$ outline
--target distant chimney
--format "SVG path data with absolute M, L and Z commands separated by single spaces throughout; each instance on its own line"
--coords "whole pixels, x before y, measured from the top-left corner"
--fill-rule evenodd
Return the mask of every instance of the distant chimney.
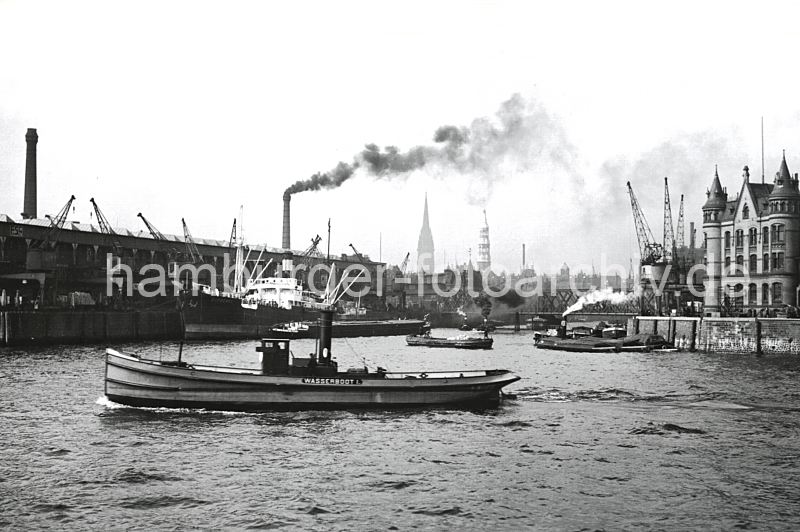
M 21 215 L 23 219 L 31 219 L 37 217 L 37 163 L 36 148 L 38 141 L 38 136 L 35 128 L 29 128 L 25 136 L 27 145 L 25 179 L 24 202 L 24 209 Z
M 695 250 L 695 226 L 694 222 L 690 222 L 690 228 L 689 232 L 690 242 L 689 248 L 693 250 L 694 248 Z
M 283 224 L 282 247 L 287 250 L 290 249 L 290 207 L 291 195 L 288 193 L 284 193 L 283 199 L 284 203 L 283 218 Z

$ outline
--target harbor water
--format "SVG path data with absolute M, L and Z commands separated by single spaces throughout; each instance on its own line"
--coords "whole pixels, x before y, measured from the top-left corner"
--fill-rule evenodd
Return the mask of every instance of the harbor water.
M 793 356 L 738 356 L 695 353 L 624 353 L 590 354 L 536 350 L 529 333 L 495 335 L 494 350 L 476 351 L 407 347 L 403 337 L 334 339 L 333 351 L 341 366 L 381 366 L 391 371 L 508 368 L 523 378 L 506 390 L 516 396 L 497 408 L 485 410 L 320 411 L 255 414 L 119 407 L 103 400 L 103 349 L 93 345 L 0 350 L 0 529 L 110 529 L 463 530 L 655 530 L 732 529 L 788 530 L 800 528 L 800 358 Z M 185 361 L 256 368 L 255 341 L 186 344 L 182 353 Z M 112 346 L 152 358 L 175 359 L 177 342 Z M 293 342 L 292 352 L 301 357 L 314 350 L 313 339 Z M 438 336 L 459 332 L 435 331 Z

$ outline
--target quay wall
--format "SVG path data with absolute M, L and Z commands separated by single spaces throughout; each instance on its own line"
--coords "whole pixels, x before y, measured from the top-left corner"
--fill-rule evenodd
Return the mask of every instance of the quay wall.
M 776 354 L 783 353 L 800 354 L 800 319 L 772 318 L 724 318 L 714 317 L 694 318 L 638 316 L 628 320 L 628 333 L 650 333 L 659 334 L 683 348 L 718 353 L 741 354 Z
M 0 311 L 0 346 L 39 344 L 80 343 L 93 343 L 107 341 L 130 341 L 164 339 L 179 339 L 183 335 L 179 312 L 175 311 L 89 311 L 82 312 L 69 311 Z

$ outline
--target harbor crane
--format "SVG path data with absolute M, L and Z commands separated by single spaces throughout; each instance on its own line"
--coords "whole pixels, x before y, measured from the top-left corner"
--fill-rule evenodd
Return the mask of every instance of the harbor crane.
M 232 249 L 232 248 L 236 247 L 237 243 L 237 220 L 234 218 L 228 247 Z
M 165 236 L 151 223 L 145 218 L 140 211 L 137 215 L 143 222 L 146 226 L 148 230 L 151 234 L 154 240 L 163 241 L 167 240 Z
M 685 246 L 684 227 L 685 224 L 684 219 L 684 196 L 682 193 L 680 201 L 679 213 L 677 223 L 676 243 L 676 247 L 679 249 Z
M 627 181 L 627 187 L 629 192 L 634 220 L 634 223 L 636 228 L 641 260 L 641 265 L 653 265 L 663 262 L 664 254 L 663 245 L 656 242 L 654 237 L 629 181 Z
M 352 249 L 359 262 L 363 265 L 364 265 L 365 260 L 364 258 L 354 246 L 351 242 L 349 245 Z
M 322 239 L 318 234 L 311 238 L 311 244 L 300 256 L 300 265 L 303 266 L 296 269 L 298 280 L 308 288 L 310 288 L 309 278 L 311 279 L 310 271 L 311 269 L 311 260 L 314 258 L 321 258 L 322 254 L 318 251 L 318 246 Z
M 667 176 L 664 179 L 664 214 L 663 237 L 663 241 L 662 245 L 665 259 L 668 263 L 673 263 L 677 256 L 674 229 L 672 218 L 671 204 Z
M 197 263 L 202 260 L 202 256 L 199 251 L 195 242 L 184 219 L 182 217 L 182 222 L 184 233 L 184 237 L 188 255 L 190 256 L 192 263 Z
M 356 249 L 352 243 L 348 244 L 352 249 L 354 253 L 357 258 L 360 265 L 362 266 L 363 272 L 368 272 L 368 268 L 366 262 L 366 260 L 362 254 Z M 358 274 L 361 275 L 361 273 Z
M 73 194 L 66 204 L 62 208 L 55 217 L 48 215 L 45 216 L 50 222 L 50 226 L 48 229 L 44 239 L 39 243 L 38 248 L 44 250 L 54 248 L 58 240 L 58 237 L 65 223 L 71 207 L 76 198 Z
M 410 252 L 407 252 L 407 254 L 404 259 L 400 265 L 399 269 L 402 276 L 405 276 L 410 257 Z
M 101 232 L 106 235 L 106 237 L 111 243 L 115 255 L 120 256 L 122 250 L 117 233 L 115 232 L 95 201 L 93 197 L 89 199 L 93 207 L 96 218 Z
M 162 233 L 148 220 L 144 216 L 141 212 L 136 215 L 143 221 L 154 240 L 162 242 L 170 242 L 169 251 L 166 253 L 170 261 L 171 260 L 179 255 L 179 251 L 166 236 Z

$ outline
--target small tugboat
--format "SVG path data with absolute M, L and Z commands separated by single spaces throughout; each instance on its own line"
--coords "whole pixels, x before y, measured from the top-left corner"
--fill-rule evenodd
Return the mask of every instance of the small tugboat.
M 270 337 L 278 339 L 301 339 L 312 338 L 312 334 L 308 323 L 302 322 L 290 322 L 271 327 L 269 330 Z
M 307 357 L 294 357 L 289 348 L 289 340 L 263 339 L 257 350 L 261 355 L 261 369 L 245 369 L 195 365 L 180 361 L 164 362 L 149 360 L 107 349 L 105 369 L 105 395 L 110 401 L 130 406 L 252 411 L 325 409 L 453 406 L 458 407 L 495 405 L 500 401 L 502 388 L 518 380 L 517 376 L 507 370 L 393 373 L 379 368 L 373 373 L 361 367 L 341 372 L 331 353 L 332 310 L 320 310 L 318 352 Z

